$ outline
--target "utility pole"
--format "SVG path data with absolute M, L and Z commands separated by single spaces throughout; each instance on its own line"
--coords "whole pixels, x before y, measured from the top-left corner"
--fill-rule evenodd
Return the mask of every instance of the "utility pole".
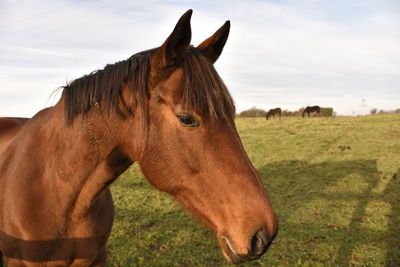
M 364 109 L 365 111 L 366 104 L 365 103 L 365 99 L 362 99 L 362 116 L 366 115 L 365 114 Z

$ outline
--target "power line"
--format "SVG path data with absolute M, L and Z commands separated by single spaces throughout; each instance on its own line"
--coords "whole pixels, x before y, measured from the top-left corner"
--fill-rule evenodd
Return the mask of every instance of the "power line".
M 64 28 L 72 27 L 72 26 L 90 22 L 95 20 L 98 19 L 98 16 L 95 16 L 85 20 L 81 20 L 75 23 L 65 25 L 58 27 L 45 31 L 38 33 L 34 33 L 30 35 L 19 38 L 12 41 L 15 42 L 22 41 L 34 36 L 42 35 L 58 31 Z M 162 2 L 166 2 L 169 0 L 159 0 L 157 1 L 153 1 L 145 4 L 137 5 L 133 7 L 126 9 L 125 9 L 118 13 L 118 15 L 120 15 L 128 12 L 135 9 L 149 6 L 162 3 Z M 95 10 L 98 10 L 103 9 L 109 6 L 113 6 L 115 4 L 111 3 L 108 5 L 102 6 L 96 9 Z M 86 13 L 85 12 L 85 16 L 86 18 L 88 14 L 96 12 L 92 9 L 92 12 Z M 63 6 L 58 9 L 60 9 L 66 6 Z M 1 25 L 0 28 L 1 30 L 1 27 L 6 25 Z M 76 16 L 74 17 L 75 19 L 73 20 L 76 20 Z
M 68 6 L 70 6 L 78 3 L 80 2 L 71 2 L 69 3 L 64 5 L 56 8 L 51 9 L 38 13 L 34 14 L 34 15 L 23 18 L 19 20 L 1 25 L 0 24 L 0 29 L 5 27 L 8 26 L 18 24 L 18 23 L 26 21 L 31 19 L 34 18 L 41 16 L 45 14 L 48 14 L 64 8 Z

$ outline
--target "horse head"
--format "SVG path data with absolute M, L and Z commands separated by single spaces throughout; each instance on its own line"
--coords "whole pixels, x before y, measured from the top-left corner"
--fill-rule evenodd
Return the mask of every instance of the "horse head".
M 266 251 L 276 234 L 278 229 L 277 218 L 259 175 L 250 161 L 244 149 L 234 123 L 235 110 L 232 98 L 213 65 L 221 54 L 229 34 L 230 22 L 228 21 L 210 37 L 196 47 L 190 46 L 191 34 L 190 20 L 192 13 L 190 9 L 180 19 L 171 34 L 161 46 L 155 50 L 151 57 L 151 67 L 149 81 L 149 94 L 147 104 L 148 111 L 147 116 L 146 141 L 142 148 L 137 150 L 141 152 L 138 162 L 146 178 L 157 188 L 173 195 L 182 205 L 215 231 L 225 257 L 235 263 L 258 258 Z

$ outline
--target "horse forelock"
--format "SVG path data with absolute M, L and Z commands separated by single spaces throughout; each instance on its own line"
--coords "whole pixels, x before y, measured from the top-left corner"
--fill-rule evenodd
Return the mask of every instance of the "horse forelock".
M 71 124 L 74 118 L 79 114 L 83 114 L 100 101 L 108 115 L 112 112 L 124 117 L 131 115 L 134 116 L 137 109 L 145 113 L 145 99 L 149 96 L 148 82 L 150 74 L 151 64 L 151 57 L 156 49 L 152 49 L 134 55 L 126 60 L 107 65 L 103 70 L 98 70 L 75 80 L 63 87 L 63 96 L 65 99 L 65 117 L 67 124 Z M 183 71 L 182 88 L 182 105 L 188 109 L 196 112 L 206 120 L 214 121 L 221 120 L 230 120 L 234 118 L 235 114 L 235 108 L 234 103 L 225 85 L 210 61 L 202 55 L 200 51 L 191 46 L 177 67 L 182 67 Z M 127 87 L 129 100 L 123 99 L 122 92 L 123 85 Z
M 233 100 L 227 88 L 215 69 L 210 60 L 203 56 L 199 50 L 191 46 L 182 61 L 183 75 L 182 83 L 183 97 L 183 106 L 193 110 L 200 114 L 203 118 L 211 121 L 226 120 L 232 120 L 235 115 L 235 108 Z

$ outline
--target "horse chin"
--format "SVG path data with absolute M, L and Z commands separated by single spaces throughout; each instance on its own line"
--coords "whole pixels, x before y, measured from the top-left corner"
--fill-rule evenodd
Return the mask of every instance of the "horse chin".
M 242 263 L 247 260 L 243 258 L 239 255 L 234 252 L 234 250 L 231 245 L 229 240 L 225 236 L 221 236 L 219 239 L 221 248 L 225 258 L 226 258 L 226 260 L 235 264 L 240 264 Z
M 265 246 L 265 248 L 261 251 L 255 254 L 241 254 L 236 252 L 234 247 L 230 240 L 224 236 L 221 236 L 219 239 L 220 244 L 224 255 L 227 260 L 235 264 L 240 264 L 247 261 L 250 261 L 258 259 L 265 253 L 268 248 L 269 245 Z

